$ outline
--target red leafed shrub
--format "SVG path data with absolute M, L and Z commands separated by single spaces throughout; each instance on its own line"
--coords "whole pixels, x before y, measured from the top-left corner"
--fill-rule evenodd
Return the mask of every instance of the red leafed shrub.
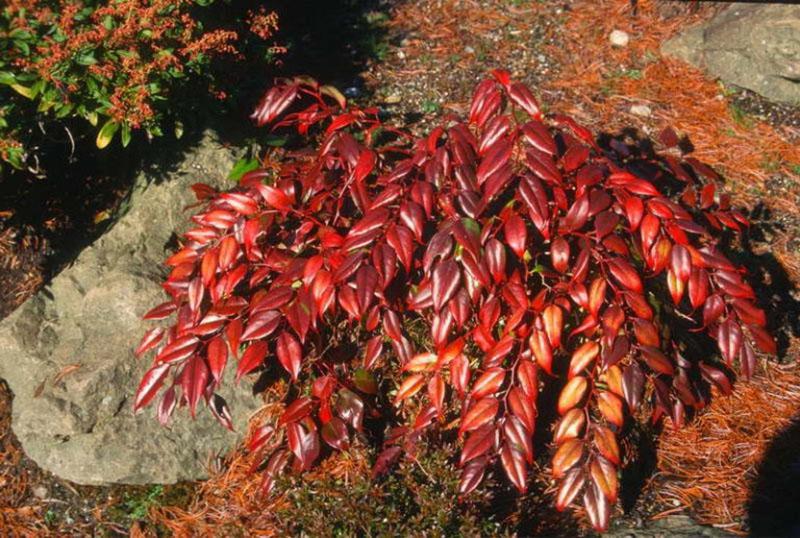
M 284 470 L 306 471 L 329 450 L 346 450 L 354 439 L 383 446 L 373 468 L 377 476 L 404 454 L 411 457 L 425 434 L 436 428 L 460 443 L 461 494 L 475 490 L 489 469 L 501 468 L 518 491 L 525 492 L 534 456 L 534 429 L 552 429 L 552 474 L 557 481 L 556 508 L 581 503 L 595 529 L 605 529 L 619 492 L 618 470 L 624 458 L 618 441 L 634 419 L 668 417 L 678 428 L 689 414 L 707 404 L 712 386 L 724 393 L 731 391 L 734 365 L 748 378 L 756 367 L 755 347 L 772 354 L 776 349 L 743 271 L 721 254 L 719 241 L 748 223 L 714 187 L 715 173 L 700 163 L 671 153 L 647 155 L 616 140 L 602 147 L 588 130 L 564 115 L 543 115 L 531 91 L 499 70 L 476 87 L 468 120 L 452 119 L 422 139 L 383 124 L 376 109 L 348 108 L 339 92 L 307 80 L 288 81 L 268 91 L 253 116 L 258 124 L 293 129 L 317 142 L 316 148 L 288 151 L 277 165 L 246 174 L 239 187 L 222 194 L 199 184 L 195 190 L 203 205 L 179 250 L 165 262 L 173 269 L 163 286 L 172 299 L 145 314 L 145 319 L 177 318 L 171 328 L 149 330 L 136 352 L 157 351 L 136 395 L 135 408 L 146 406 L 165 387 L 158 409 L 159 419 L 166 422 L 177 406 L 188 406 L 193 416 L 201 399 L 225 426 L 232 427 L 225 401 L 215 393 L 229 361 L 238 378 L 260 371 L 289 381 L 284 413 L 258 429 L 248 446 L 258 452 L 267 492 Z M 662 139 L 675 144 L 671 130 Z

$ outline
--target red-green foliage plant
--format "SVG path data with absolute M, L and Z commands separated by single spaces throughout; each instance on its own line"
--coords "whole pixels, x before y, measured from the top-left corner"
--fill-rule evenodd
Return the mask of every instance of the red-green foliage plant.
M 230 59 L 240 54 L 242 48 L 259 40 L 266 44 L 277 27 L 277 17 L 264 9 L 240 13 L 241 23 L 229 28 L 205 29 L 200 16 L 207 15 L 213 0 L 9 0 L 0 10 L 0 159 L 18 168 L 22 167 L 31 148 L 27 147 L 38 120 L 81 116 L 98 127 L 96 142 L 99 148 L 107 146 L 118 132 L 123 145 L 127 145 L 133 131 L 140 129 L 151 135 L 160 135 L 165 118 L 175 107 L 175 89 L 180 85 L 209 75 L 209 65 L 214 58 L 223 56 Z M 223 9 L 234 9 L 218 0 L 216 5 Z M 212 19 L 219 16 L 219 10 L 210 14 Z
M 537 427 L 550 431 L 557 509 L 581 503 L 595 529 L 605 529 L 619 492 L 618 472 L 625 459 L 619 441 L 633 421 L 668 419 L 677 427 L 709 401 L 712 386 L 725 393 L 731 392 L 734 364 L 745 378 L 757 368 L 756 349 L 772 354 L 776 349 L 745 273 L 721 253 L 720 239 L 747 227 L 747 220 L 715 187 L 716 173 L 693 159 L 684 159 L 676 150 L 647 156 L 617 140 L 602 146 L 589 130 L 562 114 L 543 114 L 530 90 L 498 70 L 476 87 L 467 121 L 453 117 L 421 139 L 384 124 L 376 109 L 349 107 L 337 91 L 300 78 L 271 88 L 253 115 L 258 124 L 297 130 L 317 145 L 292 150 L 266 168 L 246 173 L 237 189 L 221 193 L 201 184 L 194 187 L 202 206 L 178 251 L 165 262 L 172 270 L 163 287 L 171 298 L 144 315 L 147 320 L 175 316 L 174 325 L 148 330 L 136 352 L 157 351 L 136 395 L 135 409 L 144 407 L 164 389 L 156 414 L 165 423 L 177 407 L 186 406 L 193 416 L 201 400 L 230 429 L 230 413 L 217 391 L 226 367 L 235 368 L 237 379 L 259 372 L 288 383 L 284 412 L 249 439 L 250 450 L 258 452 L 264 490 L 271 490 L 281 472 L 309 470 L 328 450 L 346 450 L 354 441 L 380 443 L 373 474 L 382 474 L 401 456 L 411 457 L 428 434 L 437 429 L 460 443 L 461 495 L 474 491 L 489 470 L 501 468 L 520 493 L 527 490 Z M 661 138 L 674 147 L 678 138 L 668 129 Z

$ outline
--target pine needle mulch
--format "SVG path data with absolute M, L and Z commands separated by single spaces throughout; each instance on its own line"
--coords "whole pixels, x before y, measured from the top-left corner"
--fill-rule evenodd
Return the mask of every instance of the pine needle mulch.
M 261 490 L 261 474 L 252 472 L 254 457 L 241 445 L 229 455 L 226 462 L 204 482 L 197 489 L 192 501 L 187 508 L 171 506 L 152 506 L 149 511 L 149 522 L 168 531 L 171 536 L 181 537 L 198 536 L 237 536 L 245 529 L 248 536 L 270 537 L 279 535 L 271 513 L 280 501 L 280 495 L 267 500 Z M 252 417 L 245 439 L 249 438 L 258 426 L 279 412 L 280 406 L 275 404 L 267 404 Z M 143 536 L 154 536 L 151 524 L 141 531 Z
M 794 364 L 789 366 L 771 366 L 760 376 L 749 382 L 740 382 L 735 393 L 727 398 L 719 398 L 687 427 L 664 436 L 658 450 L 658 481 L 660 486 L 655 492 L 659 501 L 666 505 L 676 504 L 689 509 L 698 522 L 725 527 L 728 531 L 745 534 L 748 529 L 745 525 L 748 517 L 765 517 L 769 514 L 753 514 L 752 505 L 758 502 L 771 503 L 774 508 L 785 504 L 791 488 L 797 501 L 797 484 L 786 489 L 778 477 L 791 477 L 793 461 L 798 463 L 797 444 L 800 440 L 800 433 L 794 429 L 800 416 L 800 369 Z M 759 477 L 777 478 L 776 483 L 766 484 Z M 776 438 L 788 435 L 793 437 L 775 445 Z

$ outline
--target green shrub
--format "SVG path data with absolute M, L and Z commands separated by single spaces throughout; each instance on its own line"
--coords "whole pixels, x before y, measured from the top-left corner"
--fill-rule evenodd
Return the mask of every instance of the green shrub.
M 211 91 L 215 91 L 209 67 L 215 57 L 240 58 L 243 49 L 258 41 L 263 49 L 271 49 L 268 41 L 277 26 L 277 17 L 265 9 L 249 10 L 242 3 L 230 4 L 206 0 L 9 0 L 0 15 L 0 158 L 15 167 L 22 167 L 31 150 L 39 121 L 75 117 L 84 118 L 97 128 L 97 147 L 104 148 L 118 135 L 123 146 L 127 145 L 133 131 L 141 129 L 151 136 L 161 135 L 167 117 L 175 115 L 177 89 L 203 76 Z M 204 26 L 202 16 L 214 21 L 223 8 L 228 21 L 232 9 L 234 24 L 209 30 Z

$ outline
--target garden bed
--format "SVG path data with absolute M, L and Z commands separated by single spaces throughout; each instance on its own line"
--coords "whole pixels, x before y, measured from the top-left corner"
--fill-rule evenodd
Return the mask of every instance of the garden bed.
M 748 259 L 736 260 L 756 272 L 755 293 L 762 298 L 779 343 L 782 366 L 770 366 L 732 398 L 717 398 L 698 420 L 679 432 L 666 431 L 659 445 L 652 443 L 653 432 L 641 431 L 645 448 L 628 479 L 621 527 L 681 513 L 734 533 L 775 530 L 768 510 L 791 518 L 798 491 L 779 500 L 772 497 L 783 470 L 797 464 L 785 453 L 797 436 L 799 371 L 791 365 L 797 360 L 800 310 L 796 294 L 800 273 L 800 136 L 797 107 L 772 104 L 747 92 L 724 87 L 690 66 L 660 56 L 659 45 L 680 30 L 715 14 L 715 5 L 674 2 L 623 2 L 580 0 L 562 3 L 473 0 L 411 0 L 394 5 L 373 3 L 361 21 L 375 32 L 353 78 L 352 94 L 424 129 L 451 112 L 464 113 L 474 84 L 491 68 L 502 66 L 533 87 L 546 107 L 573 115 L 598 132 L 615 133 L 633 125 L 640 140 L 654 139 L 668 125 L 691 142 L 696 157 L 722 172 L 736 204 L 753 208 Z M 0 477 L 5 494 L 0 501 L 0 522 L 32 535 L 50 529 L 68 533 L 105 532 L 110 534 L 172 532 L 276 535 L 299 524 L 311 535 L 326 513 L 336 522 L 350 516 L 367 527 L 382 518 L 398 526 L 383 529 L 392 535 L 424 525 L 439 525 L 450 533 L 583 532 L 570 516 L 552 516 L 545 470 L 527 496 L 480 497 L 449 515 L 458 475 L 452 470 L 431 471 L 444 457 L 433 449 L 419 467 L 408 465 L 392 480 L 370 492 L 363 478 L 374 455 L 362 449 L 327 460 L 318 472 L 288 482 L 286 492 L 265 506 L 255 493 L 260 478 L 246 473 L 250 458 L 241 448 L 232 452 L 208 482 L 163 488 L 77 487 L 47 475 L 24 458 L 10 431 L 10 394 L 0 390 L 0 433 L 4 444 Z M 5 295 L 1 317 L 36 291 L 75 251 L 99 233 L 126 193 L 118 178 L 107 172 L 95 175 L 77 174 L 95 197 L 41 203 L 53 230 L 31 230 L 22 224 L 0 236 L 0 250 L 4 259 L 0 282 Z M 388 505 L 357 517 L 363 506 L 348 502 L 348 485 L 365 504 L 380 496 Z M 630 37 L 627 46 L 611 47 L 608 36 L 617 29 Z M 479 516 L 489 505 L 498 516 L 484 522 Z M 22 206 L 18 200 L 9 200 L 6 207 Z M 74 173 L 62 185 L 74 185 Z

